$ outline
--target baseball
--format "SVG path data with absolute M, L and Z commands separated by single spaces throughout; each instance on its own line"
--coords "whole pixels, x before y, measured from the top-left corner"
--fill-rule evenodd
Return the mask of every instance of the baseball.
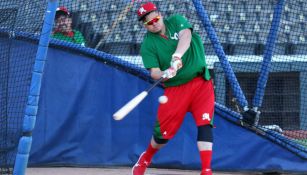
M 167 96 L 163 96 L 165 95 L 161 96 L 160 96 L 158 100 L 159 102 L 159 103 L 163 104 L 167 103 L 168 99 Z

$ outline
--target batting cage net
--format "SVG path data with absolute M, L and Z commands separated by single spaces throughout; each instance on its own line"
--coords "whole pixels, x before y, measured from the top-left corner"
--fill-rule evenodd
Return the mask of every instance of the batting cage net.
M 283 145 L 299 155 L 306 155 L 307 143 L 307 29 L 307 5 L 304 0 L 293 0 L 289 1 L 279 0 L 256 1 L 244 0 L 166 0 L 153 0 L 164 18 L 177 14 L 184 15 L 193 26 L 193 32 L 198 33 L 202 38 L 206 54 L 206 61 L 214 78 L 216 98 L 216 103 L 232 110 L 240 119 L 244 114 L 253 116 L 256 120 L 252 122 L 253 127 L 264 131 L 266 136 L 277 143 Z M 138 21 L 136 13 L 138 6 L 147 1 L 133 0 L 60 0 L 55 18 L 51 42 L 54 47 L 58 46 L 87 52 L 94 56 L 100 56 L 104 63 L 112 65 L 146 80 L 150 80 L 147 72 L 144 68 L 139 53 L 141 44 L 146 32 L 142 21 Z M 44 18 L 44 13 L 47 7 L 47 1 L 36 0 L 10 1 L 0 0 L 0 63 L 1 88 L 0 92 L 0 169 L 1 174 L 10 174 L 14 163 L 19 138 L 22 134 L 22 122 L 30 84 L 32 70 L 40 36 Z M 29 44 L 29 50 L 20 50 L 18 46 L 25 43 Z M 73 30 L 61 32 L 71 25 Z M 62 16 L 69 17 L 63 20 Z
M 22 135 L 22 129 L 23 121 L 27 99 L 31 82 L 31 76 L 38 44 L 37 36 L 39 35 L 42 27 L 46 2 L 38 0 L 30 1 L 20 1 L 12 0 L 8 1 L 4 0 L 0 0 L 0 72 L 0 174 L 7 175 L 12 174 L 19 140 Z M 28 44 L 27 50 L 21 50 L 20 45 Z

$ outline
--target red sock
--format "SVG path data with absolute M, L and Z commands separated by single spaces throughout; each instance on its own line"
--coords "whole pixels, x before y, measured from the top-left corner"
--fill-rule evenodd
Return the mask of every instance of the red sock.
M 148 149 L 147 147 L 146 154 L 144 156 L 147 161 L 151 161 L 151 160 L 154 155 L 158 150 L 159 149 L 153 148 L 151 144 L 149 144 Z
M 206 150 L 204 151 L 200 151 L 200 156 L 201 160 L 202 170 L 211 169 L 211 164 L 212 154 L 212 150 Z

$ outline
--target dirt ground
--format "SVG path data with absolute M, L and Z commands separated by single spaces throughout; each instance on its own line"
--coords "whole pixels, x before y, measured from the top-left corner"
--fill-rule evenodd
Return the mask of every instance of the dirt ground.
M 26 175 L 131 175 L 131 168 L 127 167 L 105 168 L 82 168 L 62 167 L 54 167 L 50 168 L 28 168 L 26 172 Z M 200 173 L 199 171 L 191 170 L 165 169 L 162 169 L 150 168 L 146 171 L 146 175 L 199 175 Z M 247 172 L 249 173 L 231 172 L 215 172 L 212 174 L 217 175 L 259 175 L 262 173 L 255 173 Z

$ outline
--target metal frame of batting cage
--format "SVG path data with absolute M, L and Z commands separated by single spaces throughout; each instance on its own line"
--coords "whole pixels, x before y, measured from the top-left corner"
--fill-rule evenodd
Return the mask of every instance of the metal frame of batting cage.
M 48 0 L 47 8 L 45 13 L 45 17 L 39 42 L 39 45 L 36 56 L 34 66 L 32 73 L 32 77 L 31 81 L 30 90 L 28 97 L 27 106 L 26 104 L 24 119 L 23 118 L 22 136 L 19 141 L 17 153 L 14 166 L 13 173 L 15 175 L 24 175 L 27 167 L 32 141 L 32 132 L 34 128 L 38 109 L 38 104 L 39 100 L 40 90 L 46 59 L 50 36 L 53 26 L 56 9 L 58 5 L 58 0 Z

